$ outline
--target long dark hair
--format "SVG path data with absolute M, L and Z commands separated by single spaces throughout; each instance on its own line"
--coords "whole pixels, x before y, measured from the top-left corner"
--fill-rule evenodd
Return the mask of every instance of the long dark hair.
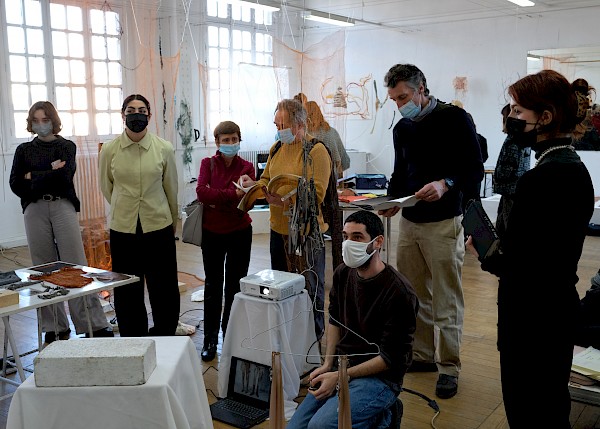
M 123 102 L 121 112 L 124 113 L 129 103 L 134 100 L 141 100 L 146 106 L 149 115 L 151 114 L 151 110 L 149 101 L 143 96 L 139 94 L 132 94 L 127 97 Z

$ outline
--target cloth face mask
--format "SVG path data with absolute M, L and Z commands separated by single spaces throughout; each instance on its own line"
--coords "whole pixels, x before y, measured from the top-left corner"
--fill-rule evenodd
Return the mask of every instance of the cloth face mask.
M 51 121 L 47 122 L 39 123 L 33 123 L 32 126 L 32 131 L 36 134 L 41 137 L 45 137 L 50 135 L 52 133 L 53 129 L 53 125 Z
M 367 251 L 368 246 L 375 241 L 377 237 L 370 241 L 366 243 L 362 242 L 354 241 L 347 239 L 342 243 L 342 251 L 343 261 L 348 267 L 353 268 L 357 268 L 361 266 L 366 263 L 377 250 L 378 249 L 374 249 L 370 254 Z
M 126 115 L 126 124 L 127 128 L 131 130 L 132 132 L 137 133 L 141 132 L 147 127 L 148 123 L 148 117 L 146 114 L 138 113 L 134 113 Z

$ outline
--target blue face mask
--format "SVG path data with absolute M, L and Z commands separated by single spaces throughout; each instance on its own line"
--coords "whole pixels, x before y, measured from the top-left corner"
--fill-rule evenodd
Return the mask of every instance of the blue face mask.
M 290 144 L 294 142 L 295 141 L 295 137 L 290 128 L 286 128 L 288 129 L 281 130 L 276 133 L 276 139 L 281 141 L 283 143 Z
M 410 100 L 410 101 L 401 107 L 399 109 L 400 114 L 405 118 L 412 119 L 418 116 L 421 111 L 421 105 L 419 104 L 420 105 L 415 104 L 413 100 Z
M 240 144 L 238 143 L 234 143 L 236 144 L 221 144 L 219 148 L 219 150 L 224 156 L 229 157 L 234 157 L 238 153 L 240 149 Z

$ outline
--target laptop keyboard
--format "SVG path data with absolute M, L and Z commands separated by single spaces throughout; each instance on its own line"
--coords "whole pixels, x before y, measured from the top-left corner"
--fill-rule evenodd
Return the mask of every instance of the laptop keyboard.
M 264 410 L 263 410 L 232 400 L 226 398 L 213 404 L 213 407 L 223 410 L 243 415 L 252 419 L 257 418 L 264 414 Z

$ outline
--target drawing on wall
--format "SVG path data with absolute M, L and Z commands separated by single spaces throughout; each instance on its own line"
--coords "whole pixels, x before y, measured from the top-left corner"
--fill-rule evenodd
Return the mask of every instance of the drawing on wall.
M 468 81 L 466 76 L 456 76 L 453 80 L 452 84 L 455 91 L 455 99 L 460 101 L 464 103 L 466 94 L 468 90 Z
M 327 78 L 321 85 L 320 93 L 323 105 L 323 112 L 326 117 L 335 117 L 339 116 L 354 117 L 358 117 L 361 119 L 371 119 L 369 90 L 367 85 L 372 79 L 372 75 L 370 75 L 360 78 L 358 82 L 351 82 L 343 86 L 335 83 L 334 77 Z

